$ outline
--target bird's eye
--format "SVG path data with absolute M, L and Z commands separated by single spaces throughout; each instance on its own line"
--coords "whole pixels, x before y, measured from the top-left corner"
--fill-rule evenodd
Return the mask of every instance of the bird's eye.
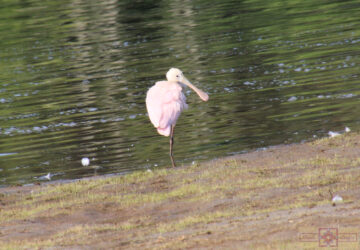
M 179 75 L 176 75 L 177 78 L 179 78 Z

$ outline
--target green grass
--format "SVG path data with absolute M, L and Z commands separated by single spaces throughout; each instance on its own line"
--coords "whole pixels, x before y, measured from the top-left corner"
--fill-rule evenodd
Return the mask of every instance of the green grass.
M 184 218 L 178 220 L 171 223 L 160 223 L 157 227 L 157 231 L 160 233 L 170 232 L 183 230 L 188 227 L 193 226 L 200 223 L 205 224 L 207 224 L 215 221 L 219 219 L 220 218 L 224 218 L 232 216 L 234 216 L 235 213 L 231 211 L 214 211 L 216 212 L 203 213 L 195 215 L 188 216 Z

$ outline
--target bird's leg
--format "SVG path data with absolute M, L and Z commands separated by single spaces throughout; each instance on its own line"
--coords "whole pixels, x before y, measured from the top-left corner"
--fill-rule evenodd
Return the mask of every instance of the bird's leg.
M 174 167 L 176 167 L 173 157 L 173 148 L 174 138 L 173 140 L 174 129 L 175 125 L 171 125 L 170 141 L 170 156 L 173 168 Z

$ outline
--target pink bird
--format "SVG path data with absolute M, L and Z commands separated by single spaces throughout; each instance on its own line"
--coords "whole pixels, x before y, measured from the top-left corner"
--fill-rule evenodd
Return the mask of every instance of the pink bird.
M 207 101 L 209 99 L 208 94 L 197 88 L 189 82 L 183 74 L 182 71 L 176 68 L 171 68 L 166 75 L 167 81 L 159 81 L 147 91 L 146 104 L 150 120 L 160 135 L 170 136 L 170 156 L 173 168 L 175 164 L 173 157 L 173 137 L 175 124 L 182 110 L 187 108 L 186 98 L 182 91 L 182 85 L 186 85 L 196 92 L 203 101 Z

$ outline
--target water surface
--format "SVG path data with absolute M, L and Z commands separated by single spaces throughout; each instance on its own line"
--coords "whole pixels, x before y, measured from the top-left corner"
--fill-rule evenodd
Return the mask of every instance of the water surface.
M 187 78 L 210 95 L 210 100 L 204 104 L 190 89 L 186 90 L 189 107 L 179 118 L 175 132 L 175 158 L 178 165 L 224 156 L 277 144 L 298 142 L 328 135 L 328 131 L 341 131 L 347 126 L 354 130 L 359 128 L 359 109 L 360 21 L 358 1 L 264 1 L 256 0 L 242 1 L 226 0 L 209 2 L 201 0 L 189 1 L 80 1 L 36 1 L 19 1 L 3 1 L 0 11 L 0 185 L 31 183 L 50 172 L 53 179 L 71 179 L 94 175 L 95 170 L 91 167 L 97 166 L 96 174 L 122 173 L 145 168 L 171 166 L 168 154 L 168 138 L 158 135 L 147 117 L 145 105 L 146 90 L 157 81 L 164 79 L 166 71 L 173 66 L 183 70 Z M 81 157 L 91 158 L 90 168 L 81 166 Z

